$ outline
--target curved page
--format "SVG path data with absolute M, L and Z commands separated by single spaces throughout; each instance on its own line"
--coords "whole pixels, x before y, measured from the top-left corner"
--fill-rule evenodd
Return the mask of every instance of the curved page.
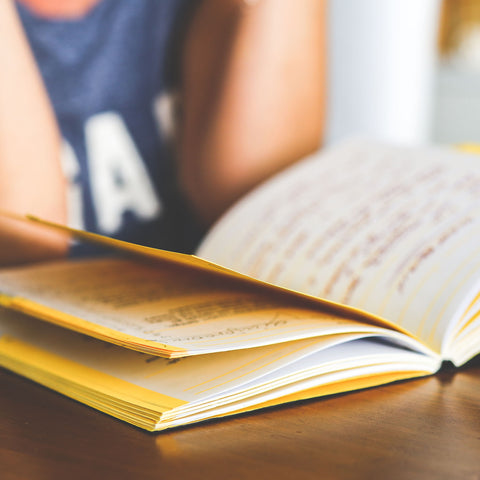
M 212 230 L 198 251 L 200 256 L 259 279 L 312 295 L 348 305 L 387 319 L 416 335 L 436 351 L 448 354 L 442 346 L 448 343 L 450 332 L 480 290 L 480 161 L 477 156 L 463 154 L 445 149 L 401 149 L 354 141 L 307 159 L 281 174 L 255 191 L 230 211 Z
M 24 312 L 64 327 L 113 343 L 137 350 L 168 357 L 177 357 L 248 348 L 306 338 L 320 337 L 342 333 L 381 334 L 400 341 L 404 337 L 400 333 L 303 305 L 291 299 L 274 295 L 198 271 L 117 258 L 59 262 L 4 270 L 0 274 L 0 302 L 10 308 Z M 405 339 L 414 348 L 426 352 L 427 348 L 412 339 Z

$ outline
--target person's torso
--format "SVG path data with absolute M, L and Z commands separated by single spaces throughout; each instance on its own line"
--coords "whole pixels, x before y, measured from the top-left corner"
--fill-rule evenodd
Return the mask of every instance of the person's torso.
M 176 187 L 170 139 L 173 101 L 176 86 L 173 66 L 179 21 L 184 16 L 188 0 L 102 0 L 82 18 L 73 20 L 44 19 L 20 5 L 19 12 L 54 108 L 63 138 L 63 166 L 70 183 L 68 196 L 70 224 L 75 227 L 135 242 L 164 248 L 185 249 L 182 237 L 192 220 L 186 213 Z

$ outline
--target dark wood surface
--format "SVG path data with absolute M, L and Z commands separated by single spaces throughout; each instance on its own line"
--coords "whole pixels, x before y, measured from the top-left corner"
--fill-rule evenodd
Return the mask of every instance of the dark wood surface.
M 480 479 L 480 358 L 457 371 L 446 370 L 432 377 L 280 407 L 250 414 L 155 434 L 146 433 L 59 395 L 0 368 L 0 476 L 3 480 L 18 479 L 172 479 L 228 479 L 232 478 L 319 479 L 367 478 L 394 479 Z

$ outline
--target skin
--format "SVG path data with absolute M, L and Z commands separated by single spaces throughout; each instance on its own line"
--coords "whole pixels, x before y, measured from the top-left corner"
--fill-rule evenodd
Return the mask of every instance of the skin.
M 325 0 L 202 0 L 194 12 L 185 40 L 181 62 L 183 110 L 178 149 L 178 164 L 181 187 L 200 218 L 208 225 L 238 198 L 269 176 L 318 148 L 321 138 L 325 106 L 325 77 L 324 38 Z M 59 223 L 66 222 L 65 183 L 60 166 L 60 135 L 50 103 L 11 0 L 1 0 L 0 5 L 0 58 L 3 66 L 0 81 L 0 209 L 22 214 L 28 212 Z M 34 261 L 65 256 L 67 249 L 67 239 L 60 235 L 1 218 L 0 223 L 0 265 Z M 22 0 L 32 11 L 48 17 L 75 18 L 88 12 L 99 0 Z
M 324 31 L 325 7 L 323 0 L 261 0 L 251 6 L 240 0 L 208 0 L 201 3 L 190 27 L 183 60 L 184 97 L 185 109 L 182 141 L 180 147 L 181 156 L 180 171 L 185 190 L 199 214 L 207 223 L 211 222 L 237 199 L 257 184 L 279 170 L 318 148 L 323 130 L 325 85 Z
M 60 165 L 60 138 L 54 115 L 41 79 L 26 41 L 11 0 L 1 0 L 0 5 L 0 56 L 2 67 L 0 78 L 0 209 L 21 214 L 28 212 L 59 222 L 65 222 L 65 184 Z M 63 237 L 39 228 L 35 228 L 1 217 L 0 222 L 0 264 L 5 265 L 57 257 L 65 255 L 67 248 L 67 240 Z

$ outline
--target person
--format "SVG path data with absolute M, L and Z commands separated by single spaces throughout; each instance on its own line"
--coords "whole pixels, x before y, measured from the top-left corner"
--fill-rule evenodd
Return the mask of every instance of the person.
M 181 239 L 196 239 L 196 222 L 208 226 L 229 206 L 259 182 L 319 147 L 324 121 L 325 99 L 325 1 L 319 0 L 115 0 L 1 0 L 0 7 L 0 210 L 20 214 L 31 213 L 43 218 L 131 241 L 180 250 L 190 248 Z M 63 257 L 73 249 L 65 236 L 0 216 L 0 266 Z

